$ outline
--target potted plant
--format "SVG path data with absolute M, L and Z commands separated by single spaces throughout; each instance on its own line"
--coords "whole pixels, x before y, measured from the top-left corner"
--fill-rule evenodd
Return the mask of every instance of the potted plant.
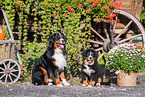
M 145 48 L 143 48 L 143 46 L 135 44 L 128 44 L 126 43 L 116 46 L 109 51 L 107 56 L 108 62 L 107 61 L 109 69 L 113 71 L 117 74 L 117 85 L 122 86 L 136 86 L 136 80 L 137 74 L 136 74 L 140 69 L 145 68 Z

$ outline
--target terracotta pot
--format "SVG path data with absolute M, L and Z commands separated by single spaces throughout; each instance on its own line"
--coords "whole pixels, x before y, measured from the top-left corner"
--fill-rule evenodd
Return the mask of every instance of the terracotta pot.
M 133 72 L 130 73 L 132 74 L 127 74 L 123 72 L 125 71 L 121 70 L 120 71 L 117 75 L 117 85 L 120 86 L 136 86 L 137 78 L 137 73 Z
M 4 40 L 5 34 L 2 28 L 0 26 L 0 40 Z

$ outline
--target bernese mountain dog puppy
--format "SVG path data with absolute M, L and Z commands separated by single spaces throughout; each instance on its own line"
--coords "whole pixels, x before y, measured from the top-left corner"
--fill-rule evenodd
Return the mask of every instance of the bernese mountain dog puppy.
M 53 81 L 57 86 L 70 85 L 66 80 L 64 72 L 65 67 L 67 66 L 66 57 L 67 53 L 65 49 L 66 37 L 63 33 L 57 33 L 53 34 L 53 35 L 49 37 L 48 42 L 49 40 L 49 44 L 45 52 L 40 58 L 38 62 L 34 65 L 32 72 L 32 83 L 35 85 L 50 85 L 53 84 L 49 82 L 48 83 L 47 78 L 52 78 Z
M 93 49 L 88 49 L 82 52 L 83 61 L 82 68 L 80 69 L 82 72 L 82 82 L 83 84 L 81 85 L 86 86 L 88 85 L 90 87 L 97 85 L 101 86 L 100 85 L 101 81 L 102 83 L 103 75 L 100 68 L 97 60 L 98 56 L 98 53 Z

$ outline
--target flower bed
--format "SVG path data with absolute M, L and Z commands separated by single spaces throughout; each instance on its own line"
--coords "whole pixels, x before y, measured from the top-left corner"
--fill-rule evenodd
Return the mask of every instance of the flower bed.
M 116 46 L 108 52 L 108 57 L 107 55 L 108 61 L 108 65 L 109 69 L 115 71 L 124 70 L 125 73 L 130 73 L 131 71 L 136 72 L 138 72 L 140 69 L 145 68 L 145 48 L 142 47 L 142 46 L 135 44 L 129 44 L 126 43 Z

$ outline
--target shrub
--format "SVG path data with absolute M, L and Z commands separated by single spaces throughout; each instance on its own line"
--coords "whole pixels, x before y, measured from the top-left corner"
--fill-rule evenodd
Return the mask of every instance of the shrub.
M 107 55 L 108 61 L 108 65 L 109 69 L 114 71 L 123 70 L 127 73 L 130 73 L 131 71 L 138 72 L 140 69 L 145 68 L 145 48 L 141 47 L 143 46 L 138 45 L 123 43 L 125 44 L 123 44 L 116 46 L 108 52 L 108 57 Z

